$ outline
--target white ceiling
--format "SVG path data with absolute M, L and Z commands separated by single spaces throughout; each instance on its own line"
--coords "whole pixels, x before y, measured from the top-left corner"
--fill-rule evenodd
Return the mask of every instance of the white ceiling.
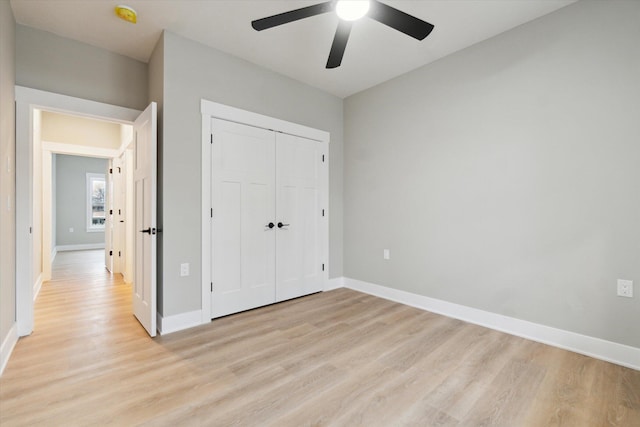
M 231 54 L 341 97 L 345 97 L 378 84 L 570 4 L 577 0 L 382 0 L 387 4 L 434 24 L 436 29 L 424 40 L 418 41 L 366 17 L 354 24 L 341 67 L 330 70 L 324 69 L 338 20 L 333 13 L 313 17 L 259 32 L 249 26 L 252 20 L 321 2 L 301 0 L 11 0 L 16 22 L 44 30 L 147 62 L 163 29 Z M 138 12 L 138 23 L 134 25 L 118 19 L 113 12 L 116 4 L 127 4 Z

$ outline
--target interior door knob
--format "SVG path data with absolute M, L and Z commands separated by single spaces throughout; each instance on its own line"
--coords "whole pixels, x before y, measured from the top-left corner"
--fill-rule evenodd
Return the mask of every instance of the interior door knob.
M 267 224 L 266 227 L 268 227 L 270 229 L 274 228 L 275 226 L 273 222 L 271 222 Z
M 288 227 L 291 224 L 283 224 L 282 222 L 278 222 L 277 227 L 278 225 L 278 228 Z

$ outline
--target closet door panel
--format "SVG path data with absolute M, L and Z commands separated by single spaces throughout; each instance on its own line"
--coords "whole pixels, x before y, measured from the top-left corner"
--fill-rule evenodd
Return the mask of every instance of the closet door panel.
M 214 269 L 214 281 L 218 292 L 227 293 L 241 290 L 242 286 L 241 278 L 242 262 L 241 239 L 242 225 L 241 216 L 242 183 L 228 179 L 218 182 L 221 200 L 216 219 L 222 226 L 215 228 L 220 240 L 216 253 L 215 261 L 226 267 Z
M 276 221 L 286 224 L 277 230 L 276 247 L 276 300 L 281 301 L 320 291 L 323 289 L 322 280 L 319 231 L 321 210 L 319 203 L 319 174 L 322 161 L 319 144 L 315 141 L 279 133 L 276 137 Z
M 275 296 L 274 287 L 274 241 L 275 231 L 264 226 L 270 222 L 269 218 L 273 218 L 273 185 L 250 183 L 247 188 L 243 214 L 248 232 L 244 233 L 242 247 L 244 252 L 242 272 L 246 286 L 250 289 L 269 288 L 264 291 L 270 294 L 270 304 Z
M 275 230 L 266 226 L 275 219 L 275 134 L 271 131 L 220 120 L 213 119 L 212 186 L 213 217 L 212 222 L 212 273 L 213 291 L 211 295 L 212 317 L 218 317 L 275 302 Z

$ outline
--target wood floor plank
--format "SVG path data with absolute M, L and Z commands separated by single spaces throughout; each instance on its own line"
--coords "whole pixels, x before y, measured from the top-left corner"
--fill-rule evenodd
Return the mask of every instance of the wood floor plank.
M 544 376 L 544 368 L 526 364 L 516 359 L 509 361 L 488 386 L 483 396 L 476 403 L 465 418 L 461 420 L 461 425 L 488 426 L 516 426 L 521 424 L 528 407 L 528 403 L 535 394 Z
M 640 372 L 343 288 L 308 296 L 214 320 L 209 324 L 151 339 L 132 315 L 131 286 L 104 270 L 103 251 L 60 252 L 54 261 L 53 280 L 44 284 L 35 305 L 35 331 L 31 336 L 20 339 L 0 381 L 0 424 L 4 426 L 174 425 L 308 426 L 548 426 L 640 426 Z

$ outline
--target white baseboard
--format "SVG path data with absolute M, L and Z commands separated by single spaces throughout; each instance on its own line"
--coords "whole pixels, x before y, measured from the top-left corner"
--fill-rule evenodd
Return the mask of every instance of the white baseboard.
M 94 243 L 92 244 L 84 244 L 62 245 L 57 245 L 54 249 L 55 252 L 68 251 L 86 250 L 101 249 L 105 249 L 105 243 Z
M 336 283 L 343 282 L 345 287 L 421 309 L 461 320 L 517 336 L 546 344 L 640 371 L 640 348 L 633 347 L 535 323 L 437 299 L 349 278 L 344 277 L 333 279 Z
M 34 303 L 36 301 L 42 286 L 43 281 L 42 276 L 42 274 L 40 274 L 34 284 L 33 295 L 33 299 Z
M 157 312 L 157 329 L 160 335 L 164 335 L 197 326 L 202 325 L 202 311 L 200 310 L 193 311 L 176 315 L 163 317 Z
M 324 291 L 328 291 L 341 288 L 345 286 L 345 278 L 343 277 L 335 277 L 337 278 L 332 278 L 327 281 L 324 288 Z
M 17 328 L 15 322 L 10 329 L 7 335 L 3 341 L 0 347 L 0 376 L 1 376 L 8 362 L 12 352 L 15 346 L 18 341 Z

